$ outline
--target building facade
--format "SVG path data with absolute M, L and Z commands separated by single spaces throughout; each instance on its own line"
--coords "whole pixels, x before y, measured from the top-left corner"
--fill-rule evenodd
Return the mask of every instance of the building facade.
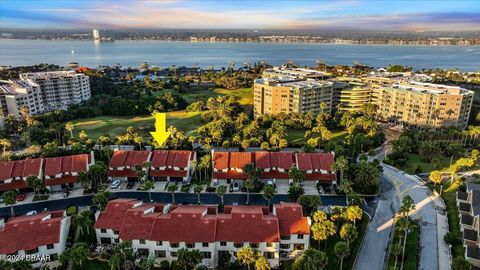
M 5 255 L 17 255 L 25 258 L 31 256 L 26 260 L 31 262 L 33 267 L 39 267 L 45 264 L 52 267 L 59 266 L 58 259 L 61 253 L 65 250 L 68 233 L 70 228 L 71 220 L 66 214 L 66 211 L 61 210 L 59 211 L 49 211 L 40 213 L 30 216 L 22 216 L 10 218 L 7 222 L 0 220 L 0 243 L 9 243 L 0 245 L 0 254 Z
M 250 246 L 266 257 L 272 267 L 277 267 L 281 259 L 293 258 L 309 247 L 309 219 L 303 215 L 301 206 L 295 203 L 282 203 L 273 206 L 273 211 L 269 212 L 268 207 L 262 206 L 225 206 L 223 213 L 219 213 L 217 206 L 201 205 L 173 205 L 145 204 L 134 199 L 118 199 L 109 202 L 105 210 L 96 214 L 95 230 L 99 244 L 113 244 L 128 240 L 132 241 L 133 250 L 139 254 L 146 255 L 155 255 L 158 261 L 167 261 L 171 262 L 177 259 L 178 250 L 182 248 L 199 250 L 203 256 L 202 264 L 213 269 L 218 263 L 219 257 L 224 253 L 229 253 L 232 259 L 236 257 L 236 253 L 241 247 Z
M 466 192 L 457 191 L 456 201 L 459 215 L 460 225 L 460 229 L 463 234 L 463 244 L 465 248 L 465 258 L 475 267 L 480 267 L 480 195 L 480 185 L 475 183 L 467 182 L 466 187 Z
M 26 73 L 20 74 L 20 79 L 9 81 L 2 81 L 0 85 L 0 109 L 1 113 L 0 118 L 3 118 L 9 114 L 12 114 L 18 117 L 22 107 L 28 108 L 30 114 L 34 115 L 54 110 L 65 110 L 71 105 L 90 99 L 91 95 L 90 88 L 89 77 L 81 73 L 77 73 L 74 71 L 54 71 L 50 72 Z
M 361 79 L 357 78 L 352 78 L 342 77 L 335 79 L 334 92 L 334 96 L 333 107 L 339 111 L 350 112 L 360 112 L 365 104 L 371 103 L 371 97 L 372 89 L 369 84 L 365 83 Z

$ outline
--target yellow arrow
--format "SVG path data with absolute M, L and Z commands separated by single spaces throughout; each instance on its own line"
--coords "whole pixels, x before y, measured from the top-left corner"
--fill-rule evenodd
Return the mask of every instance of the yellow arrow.
M 157 142 L 160 147 L 165 143 L 166 139 L 170 136 L 170 132 L 166 132 L 166 114 L 164 113 L 156 113 L 155 116 L 155 121 L 156 119 L 155 126 L 155 131 L 150 133 L 153 137 L 153 139 Z

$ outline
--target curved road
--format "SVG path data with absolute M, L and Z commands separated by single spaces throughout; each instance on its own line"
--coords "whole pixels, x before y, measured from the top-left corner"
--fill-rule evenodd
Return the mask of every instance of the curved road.
M 449 269 L 449 265 L 443 263 L 439 263 L 437 233 L 437 215 L 435 203 L 429 195 L 431 191 L 426 187 L 417 179 L 413 176 L 403 173 L 387 165 L 383 165 L 382 190 L 377 208 L 369 226 L 354 269 L 361 270 L 379 270 L 384 269 L 385 260 L 393 222 L 392 218 L 394 214 L 398 209 L 401 203 L 401 198 L 407 195 L 411 196 L 415 202 L 416 208 L 411 214 L 411 218 L 419 220 L 420 226 L 419 261 L 418 270 L 445 269 Z

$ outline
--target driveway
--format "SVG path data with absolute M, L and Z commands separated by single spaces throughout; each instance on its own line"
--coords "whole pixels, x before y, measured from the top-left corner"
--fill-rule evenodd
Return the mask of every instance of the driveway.
M 440 268 L 438 261 L 437 222 L 437 214 L 434 202 L 427 187 L 423 186 L 421 182 L 412 176 L 399 172 L 387 165 L 383 165 L 384 171 L 382 180 L 383 188 L 375 214 L 368 229 L 363 243 L 354 269 L 364 270 L 377 269 L 383 269 L 389 241 L 392 230 L 393 216 L 401 204 L 401 198 L 409 194 L 415 202 L 417 208 L 411 214 L 411 218 L 419 220 L 420 225 L 419 270 L 442 269 L 449 269 L 449 265 L 440 264 Z

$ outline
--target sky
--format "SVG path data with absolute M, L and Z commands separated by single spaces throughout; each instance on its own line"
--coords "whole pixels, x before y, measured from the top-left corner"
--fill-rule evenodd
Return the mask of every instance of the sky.
M 480 0 L 465 1 L 429 0 L 385 0 L 381 1 L 369 0 L 337 0 L 333 1 L 279 0 L 254 1 L 250 0 L 237 1 L 187 0 L 160 0 L 156 1 L 138 0 L 0 0 L 0 28 L 72 28 L 96 28 L 119 29 L 138 28 L 233 29 L 240 29 L 333 30 L 345 29 L 350 30 L 403 31 L 480 31 Z

